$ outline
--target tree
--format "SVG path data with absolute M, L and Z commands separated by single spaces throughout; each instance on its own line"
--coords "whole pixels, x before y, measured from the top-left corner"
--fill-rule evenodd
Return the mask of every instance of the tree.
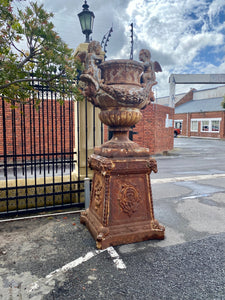
M 12 11 L 12 0 L 0 0 L 0 92 L 6 101 L 13 103 L 28 103 L 31 91 L 33 95 L 36 95 L 32 82 L 37 81 L 42 85 L 46 85 L 55 92 L 59 92 L 66 100 L 67 94 L 72 94 L 73 99 L 81 100 L 82 96 L 78 86 L 73 82 L 76 78 L 78 70 L 82 68 L 81 62 L 73 56 L 73 50 L 66 45 L 54 30 L 54 25 L 50 20 L 54 14 L 46 12 L 43 8 L 43 4 L 39 6 L 35 1 L 29 4 L 24 11 L 18 9 L 16 14 Z M 39 102 L 36 98 L 36 106 Z
M 221 103 L 222 108 L 224 108 L 225 110 L 225 97 L 224 95 L 223 100 Z

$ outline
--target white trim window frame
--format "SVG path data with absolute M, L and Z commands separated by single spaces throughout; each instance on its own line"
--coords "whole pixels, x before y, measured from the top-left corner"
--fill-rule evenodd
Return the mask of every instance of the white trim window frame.
M 191 132 L 198 132 L 198 122 L 200 121 L 197 120 L 191 119 L 191 130 L 190 128 Z M 194 123 L 196 126 L 193 126 Z
M 218 120 L 212 120 L 211 123 L 211 128 L 212 132 L 220 132 L 220 121 Z M 213 123 L 214 121 L 214 125 Z
M 201 132 L 210 132 L 210 120 L 209 119 L 205 119 L 201 121 Z
M 212 133 L 219 133 L 220 131 L 220 123 L 222 119 L 222 118 L 198 118 L 194 119 L 191 119 L 191 126 L 193 121 L 201 122 L 201 132 Z M 202 130 L 203 128 L 202 129 L 203 124 L 208 127 L 208 130 Z M 196 132 L 197 130 L 195 131 L 191 129 L 192 132 Z
M 174 128 L 178 128 L 182 131 L 183 124 L 183 120 L 174 120 Z M 175 126 L 178 124 L 180 123 L 182 125 L 179 127 Z
M 208 119 L 202 119 L 201 122 L 201 132 L 215 133 L 219 133 L 220 131 L 220 124 L 221 118 L 210 118 Z M 203 129 L 205 126 L 207 130 L 203 130 Z M 216 125 L 215 123 L 216 121 Z M 214 126 L 213 124 L 214 122 Z M 207 128 L 208 126 L 208 130 Z

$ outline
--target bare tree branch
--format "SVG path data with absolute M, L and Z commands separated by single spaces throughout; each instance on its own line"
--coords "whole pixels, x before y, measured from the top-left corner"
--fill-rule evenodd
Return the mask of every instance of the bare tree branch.
M 25 79 L 21 79 L 15 80 L 13 81 L 0 86 L 0 90 L 8 87 L 11 85 L 20 83 L 25 82 L 30 82 L 34 80 L 35 80 L 35 78 L 23 78 Z M 62 71 L 56 75 L 52 77 L 47 79 L 43 79 L 39 78 L 37 79 L 39 82 L 43 82 L 47 83 L 52 81 L 60 77 L 61 77 L 64 72 L 64 70 Z
M 12 42 L 11 41 L 11 45 L 19 52 L 24 56 L 25 56 L 25 53 L 23 51 L 16 47 L 14 43 Z

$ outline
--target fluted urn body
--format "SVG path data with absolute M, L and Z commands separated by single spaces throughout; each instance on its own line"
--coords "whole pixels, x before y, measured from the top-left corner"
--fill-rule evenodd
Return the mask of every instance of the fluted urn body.
M 135 125 L 142 117 L 140 109 L 146 106 L 150 102 L 148 89 L 144 88 L 141 83 L 141 75 L 143 72 L 143 67 L 141 63 L 136 61 L 120 59 L 122 60 L 112 60 L 104 62 L 99 65 L 101 72 L 101 81 L 98 89 L 95 94 L 93 102 L 96 106 L 100 107 L 101 111 L 99 115 L 100 120 L 109 127 L 109 129 L 114 133 L 112 139 L 99 147 L 95 148 L 95 153 L 101 155 L 108 157 L 126 157 L 139 155 L 140 157 L 149 153 L 148 149 L 139 147 L 137 144 L 129 140 L 128 136 L 128 132 L 131 126 Z

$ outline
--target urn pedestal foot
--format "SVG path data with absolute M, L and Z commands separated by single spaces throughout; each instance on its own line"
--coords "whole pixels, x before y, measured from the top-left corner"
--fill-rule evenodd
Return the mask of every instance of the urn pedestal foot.
M 108 158 L 94 154 L 89 157 L 90 166 L 94 171 L 94 176 L 92 186 L 91 196 L 89 209 L 82 213 L 80 219 L 81 223 L 85 224 L 96 241 L 96 245 L 98 249 L 103 249 L 112 246 L 137 242 L 153 239 L 164 239 L 164 234 L 165 228 L 158 223 L 154 216 L 150 178 L 151 171 L 157 172 L 157 165 L 155 160 L 147 156 L 145 157 L 120 159 L 116 158 Z

